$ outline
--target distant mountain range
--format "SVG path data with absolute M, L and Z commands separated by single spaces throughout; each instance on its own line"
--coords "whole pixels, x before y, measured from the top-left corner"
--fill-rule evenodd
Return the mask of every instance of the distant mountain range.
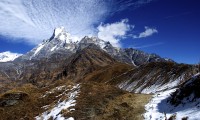
M 65 56 L 65 58 L 70 56 L 75 53 L 75 52 L 80 50 L 83 49 L 91 44 L 94 44 L 116 59 L 122 62 L 128 63 L 132 64 L 136 66 L 151 62 L 166 61 L 171 61 L 173 60 L 167 59 L 161 58 L 161 57 L 155 54 L 149 54 L 135 49 L 129 48 L 124 49 L 120 48 L 113 47 L 109 42 L 102 40 L 96 37 L 90 37 L 86 36 L 79 41 L 81 42 L 71 42 L 73 41 L 70 35 L 70 34 L 65 31 L 64 27 L 60 27 L 60 28 L 55 29 L 53 34 L 51 38 L 47 40 L 44 40 L 42 43 L 37 46 L 32 50 L 26 54 L 18 58 L 17 60 L 38 60 L 42 58 L 50 58 L 53 54 L 57 53 L 61 54 Z
M 197 79 L 199 75 L 199 69 L 196 65 L 179 64 L 169 59 L 162 58 L 155 54 L 151 54 L 131 48 L 117 48 L 105 40 L 102 40 L 96 37 L 90 37 L 86 36 L 79 41 L 75 42 L 65 30 L 62 26 L 54 30 L 53 34 L 49 39 L 45 40 L 40 44 L 27 53 L 18 57 L 12 59 L 8 62 L 4 62 L 0 63 L 0 93 L 2 93 L 0 100 L 0 114 L 3 119 L 20 119 L 25 116 L 29 119 L 45 120 L 52 119 L 92 119 L 100 120 L 105 119 L 124 119 L 128 120 L 141 119 L 167 119 L 173 116 L 175 112 L 180 119 L 184 117 L 192 118 L 196 119 L 198 116 L 194 117 L 193 114 L 199 114 L 200 108 L 192 104 L 187 109 L 193 113 L 182 114 L 182 109 L 173 112 L 167 111 L 163 111 L 162 105 L 171 106 L 175 105 L 174 109 L 180 104 L 185 102 L 183 100 L 195 93 L 195 100 L 199 101 L 198 89 L 193 89 L 198 83 Z M 186 96 L 182 96 L 188 87 L 189 91 Z

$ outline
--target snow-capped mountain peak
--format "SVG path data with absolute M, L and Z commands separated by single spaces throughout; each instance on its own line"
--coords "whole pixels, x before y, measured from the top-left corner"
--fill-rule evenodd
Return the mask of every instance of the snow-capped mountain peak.
M 70 53 L 74 53 L 76 48 L 77 44 L 76 42 L 72 42 L 72 40 L 71 35 L 67 32 L 66 31 L 64 27 L 59 27 L 55 29 L 54 28 L 54 32 L 51 38 L 46 40 L 42 40 L 44 41 L 38 45 L 29 52 L 18 59 L 18 60 L 21 59 L 31 60 L 34 59 L 47 58 L 51 56 L 52 54 L 57 53 L 67 54 Z
M 12 61 L 18 57 L 22 55 L 23 54 L 13 53 L 9 51 L 4 52 L 0 53 L 0 62 L 3 62 Z
M 72 42 L 76 40 L 74 40 L 74 36 L 70 36 L 70 34 L 66 31 L 64 27 L 59 27 L 55 29 L 54 28 L 54 32 L 51 38 L 43 41 L 44 42 L 40 44 L 26 54 L 18 58 L 17 60 L 29 60 L 36 59 L 38 60 L 42 58 L 49 58 L 53 55 L 57 54 L 65 56 L 69 56 L 76 52 L 85 48 L 92 44 L 94 44 L 103 50 L 107 53 L 120 61 L 132 64 L 136 66 L 146 63 L 156 61 L 166 61 L 166 60 L 156 55 L 152 54 L 148 54 L 144 52 L 137 50 L 130 48 L 132 49 L 126 49 L 114 47 L 111 43 L 106 40 L 99 39 L 98 37 L 94 37 L 86 36 L 83 38 L 78 42 Z
M 71 35 L 67 32 L 66 31 L 64 27 L 63 26 L 61 27 L 55 28 L 54 31 L 53 35 L 50 39 L 50 40 L 55 39 L 62 41 L 66 43 L 71 43 L 72 42 L 71 37 Z

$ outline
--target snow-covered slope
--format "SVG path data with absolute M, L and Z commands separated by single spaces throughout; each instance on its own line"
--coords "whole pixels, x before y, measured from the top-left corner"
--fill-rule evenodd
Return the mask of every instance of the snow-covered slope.
M 165 120 L 166 118 L 170 119 L 169 118 L 175 115 L 177 120 L 181 120 L 182 118 L 186 118 L 189 120 L 199 120 L 200 108 L 200 101 L 199 86 L 200 86 L 199 82 L 200 78 L 200 74 L 199 73 L 195 75 L 190 79 L 177 88 L 175 89 L 168 90 L 164 91 L 161 91 L 155 94 L 149 103 L 145 106 L 146 112 L 144 115 L 145 120 Z
M 18 57 L 22 55 L 23 54 L 13 53 L 9 51 L 4 52 L 0 53 L 0 62 L 3 62 L 12 61 Z

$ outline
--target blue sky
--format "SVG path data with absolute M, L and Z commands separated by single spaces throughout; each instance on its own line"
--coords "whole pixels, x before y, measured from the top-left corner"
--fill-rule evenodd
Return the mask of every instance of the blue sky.
M 5 0 L 0 1 L 0 7 L 3 7 L 3 12 L 1 9 L 0 24 L 0 52 L 9 51 L 23 54 L 29 51 L 44 39 L 48 39 L 51 35 L 55 27 L 63 26 L 67 28 L 67 30 L 75 36 L 81 37 L 85 35 L 105 35 L 106 28 L 110 28 L 112 31 L 116 29 L 111 27 L 122 22 L 121 26 L 125 31 L 118 31 L 117 35 L 109 37 L 108 38 L 118 41 L 121 47 L 131 47 L 142 50 L 149 53 L 155 53 L 163 57 L 171 58 L 177 62 L 193 64 L 200 61 L 199 47 L 200 43 L 200 36 L 199 32 L 200 24 L 200 2 L 197 0 L 107 0 L 84 0 L 69 0 L 68 2 L 61 0 L 60 3 L 47 3 L 51 5 L 46 6 L 45 0 L 36 0 L 36 3 L 31 3 L 20 0 L 22 2 L 16 2 L 4 3 Z M 138 37 L 144 33 L 145 33 L 145 27 L 153 32 L 150 34 L 143 37 Z M 37 11 L 36 8 L 41 8 L 45 7 L 50 10 Z M 53 8 L 57 10 L 57 14 L 55 11 L 51 11 Z M 16 6 L 8 9 L 12 5 Z M 80 9 L 75 9 L 78 5 Z M 103 32 L 99 29 L 101 26 Z M 66 6 L 70 7 L 62 7 L 61 5 Z M 60 5 L 59 9 L 56 8 Z M 124 28 L 124 24 L 127 26 Z M 109 33 L 112 35 L 115 33 Z

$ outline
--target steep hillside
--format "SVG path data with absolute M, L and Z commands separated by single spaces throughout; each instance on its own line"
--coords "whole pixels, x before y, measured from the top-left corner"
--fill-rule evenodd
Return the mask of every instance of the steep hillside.
M 140 93 L 154 93 L 163 90 L 171 89 L 178 86 L 179 85 L 184 82 L 194 74 L 195 74 L 195 70 L 193 73 L 193 69 L 194 67 L 189 65 L 183 64 L 177 64 L 173 62 L 151 62 L 153 63 L 146 64 L 139 67 L 135 69 L 129 71 L 123 74 L 112 79 L 107 82 L 108 84 L 115 85 L 122 89 L 133 92 Z
M 104 51 L 99 48 L 99 47 L 94 44 L 90 44 L 90 45 L 81 50 L 77 51 L 75 55 L 74 53 L 71 57 L 66 63 L 63 68 L 63 72 L 57 76 L 61 78 L 64 77 L 68 79 L 76 80 L 80 80 L 84 78 L 88 74 L 103 67 L 117 63 L 117 60 L 114 59 Z

